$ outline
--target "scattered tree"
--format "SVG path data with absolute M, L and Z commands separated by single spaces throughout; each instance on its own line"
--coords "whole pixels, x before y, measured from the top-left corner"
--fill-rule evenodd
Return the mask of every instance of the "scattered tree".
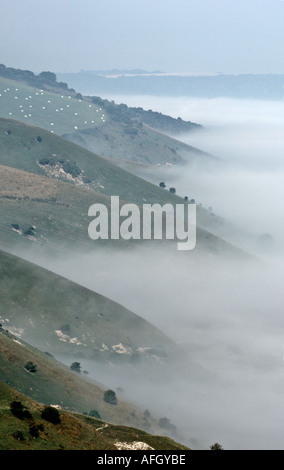
M 224 450 L 222 446 L 218 443 L 216 443 L 210 446 L 210 450 Z
M 113 405 L 117 405 L 117 398 L 115 392 L 112 390 L 107 390 L 104 394 L 104 401 L 108 403 Z
M 172 188 L 169 188 L 169 192 L 172 194 L 176 194 L 176 189 L 174 187 L 170 187 Z
M 184 199 L 185 202 L 188 202 L 189 199 L 188 196 L 185 196 Z
M 90 416 L 98 419 L 102 419 L 100 414 L 98 410 L 94 409 L 92 410 L 90 410 L 89 415 Z
M 13 414 L 13 415 L 22 420 L 27 419 L 32 419 L 32 416 L 29 410 L 19 401 L 18 401 L 15 400 L 10 403 L 10 409 Z
M 164 182 L 160 182 L 159 184 L 160 188 L 165 189 L 166 188 L 166 184 Z
M 78 362 L 73 362 L 70 367 L 70 368 L 73 372 L 80 373 L 81 373 L 81 364 Z
M 29 361 L 25 364 L 24 368 L 25 366 L 25 369 L 32 373 L 38 372 L 37 371 L 36 365 L 31 361 Z
M 17 430 L 18 431 L 15 431 L 12 435 L 16 440 L 21 441 L 25 440 L 23 433 L 21 431 Z
M 57 424 L 61 423 L 61 420 L 59 411 L 55 408 L 51 406 L 46 406 L 43 410 L 41 414 L 41 417 L 45 420 L 53 424 Z

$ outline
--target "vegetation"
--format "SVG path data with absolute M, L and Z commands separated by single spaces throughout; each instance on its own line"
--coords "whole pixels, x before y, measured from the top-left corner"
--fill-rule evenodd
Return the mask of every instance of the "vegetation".
M 116 393 L 112 390 L 107 390 L 104 394 L 104 401 L 112 405 L 117 405 L 117 400 Z
M 41 414 L 41 417 L 45 420 L 53 424 L 57 424 L 61 423 L 61 420 L 59 411 L 55 408 L 51 406 L 46 406 L 43 410 Z
M 218 451 L 220 450 L 224 450 L 222 446 L 218 443 L 216 443 L 210 446 L 210 450 L 214 450 L 212 451 L 216 450 Z
M 73 362 L 70 367 L 70 368 L 72 371 L 77 373 L 81 373 L 81 366 L 79 362 Z
M 42 413 L 46 407 L 6 385 L 0 383 L 0 450 L 106 450 L 117 450 L 116 443 L 119 442 L 132 444 L 141 441 L 155 450 L 189 450 L 188 448 L 164 436 L 150 434 L 134 427 L 115 425 L 96 418 L 60 409 L 60 422 L 54 423 L 42 418 Z M 32 417 L 28 419 L 20 419 L 11 412 L 8 404 L 14 401 L 20 401 L 25 409 L 29 409 Z
M 24 365 L 26 366 L 24 366 L 26 370 L 32 373 L 38 372 L 37 371 L 36 365 L 31 361 L 29 361 Z

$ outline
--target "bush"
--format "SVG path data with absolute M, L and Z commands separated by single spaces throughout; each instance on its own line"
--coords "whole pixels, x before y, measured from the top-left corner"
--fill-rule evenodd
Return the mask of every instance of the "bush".
M 210 446 L 210 450 L 224 450 L 222 446 L 218 443 L 216 443 Z
M 61 420 L 59 411 L 55 408 L 51 406 L 46 406 L 43 410 L 41 414 L 41 417 L 45 420 L 53 424 L 57 424 L 61 423 Z
M 104 401 L 108 403 L 113 405 L 117 405 L 117 398 L 115 392 L 112 390 L 107 390 L 104 394 Z
M 102 419 L 100 414 L 98 410 L 94 409 L 92 410 L 90 410 L 89 415 L 90 416 L 98 419 Z
M 72 371 L 77 373 L 81 373 L 81 366 L 79 362 L 73 362 L 70 367 L 70 368 Z
M 36 366 L 32 361 L 28 361 L 25 365 L 25 367 L 24 365 L 25 369 L 32 373 L 38 372 L 37 371 Z
M 19 401 L 18 401 L 15 400 L 10 403 L 10 409 L 13 414 L 13 415 L 22 420 L 27 419 L 32 419 L 32 416 L 29 410 Z
M 25 440 L 23 433 L 21 431 L 17 430 L 18 431 L 15 431 L 12 435 L 16 440 L 21 441 Z

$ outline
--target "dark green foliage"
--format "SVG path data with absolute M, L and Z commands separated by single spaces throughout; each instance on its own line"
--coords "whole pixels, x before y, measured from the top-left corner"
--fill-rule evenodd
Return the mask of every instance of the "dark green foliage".
M 117 398 L 115 392 L 112 390 L 107 390 L 104 394 L 104 401 L 108 403 L 113 405 L 117 405 Z
M 73 372 L 80 373 L 81 371 L 81 366 L 79 362 L 73 362 L 70 367 L 70 368 Z
M 32 361 L 28 361 L 25 365 L 25 367 L 24 365 L 25 369 L 32 373 L 38 372 L 37 371 L 36 366 Z
M 40 143 L 42 140 L 41 136 L 38 136 L 36 139 L 36 141 Z
M 41 417 L 45 420 L 53 424 L 60 424 L 61 422 L 60 414 L 58 410 L 55 408 L 51 406 L 46 406 L 43 410 L 41 414 Z
M 35 229 L 33 227 L 29 227 L 29 229 L 27 229 L 24 233 L 25 236 L 33 236 L 35 233 Z
M 102 419 L 100 414 L 98 410 L 94 409 L 92 410 L 90 410 L 89 414 L 88 412 L 89 416 L 99 419 Z
M 166 184 L 164 182 L 160 182 L 159 184 L 160 188 L 165 189 L 166 188 Z
M 16 440 L 20 441 L 24 441 L 25 439 L 23 433 L 20 431 L 19 430 L 15 431 L 12 435 Z
M 68 161 L 65 161 L 62 166 L 63 169 L 66 173 L 70 174 L 74 177 L 76 177 L 80 175 L 82 171 L 81 170 L 76 163 Z
M 185 202 L 188 202 L 189 199 L 188 196 L 185 196 L 184 199 Z
M 11 224 L 12 228 L 16 229 L 14 230 L 19 230 L 20 228 L 18 224 Z
M 18 401 L 15 400 L 10 403 L 10 409 L 13 414 L 13 415 L 22 420 L 27 419 L 32 419 L 32 416 L 28 409 L 19 401 Z
M 55 166 L 57 162 L 56 161 L 54 158 L 49 158 L 46 157 L 42 158 L 39 162 L 39 164 L 46 166 L 46 165 Z
M 210 450 L 224 450 L 222 446 L 218 443 L 216 443 L 210 446 Z
M 176 194 L 176 189 L 173 187 L 172 186 L 169 190 L 170 193 L 172 194 Z

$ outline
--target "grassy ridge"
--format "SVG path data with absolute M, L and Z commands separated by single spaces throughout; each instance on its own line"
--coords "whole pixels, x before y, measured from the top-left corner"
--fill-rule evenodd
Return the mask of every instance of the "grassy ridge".
M 132 427 L 126 427 L 118 426 L 78 414 L 60 410 L 60 424 L 54 424 L 47 421 L 40 416 L 44 406 L 4 384 L 0 382 L 0 450 L 115 450 L 120 449 L 122 444 L 129 449 L 132 444 L 144 443 L 144 449 L 167 450 L 189 450 L 188 448 L 166 437 L 153 435 Z M 10 403 L 15 400 L 21 402 L 31 414 L 31 419 L 19 419 L 10 412 Z M 39 429 L 37 437 L 32 437 L 30 430 L 31 425 Z
M 172 357 L 179 352 L 175 345 L 155 327 L 130 311 L 109 299 L 15 256 L 0 251 L 0 286 L 1 308 L 0 313 L 1 323 L 13 333 L 43 350 L 49 351 L 53 354 L 62 354 L 114 362 L 126 362 L 143 359 L 156 363 L 156 357 L 163 359 Z M 142 353 L 140 348 L 149 348 Z

